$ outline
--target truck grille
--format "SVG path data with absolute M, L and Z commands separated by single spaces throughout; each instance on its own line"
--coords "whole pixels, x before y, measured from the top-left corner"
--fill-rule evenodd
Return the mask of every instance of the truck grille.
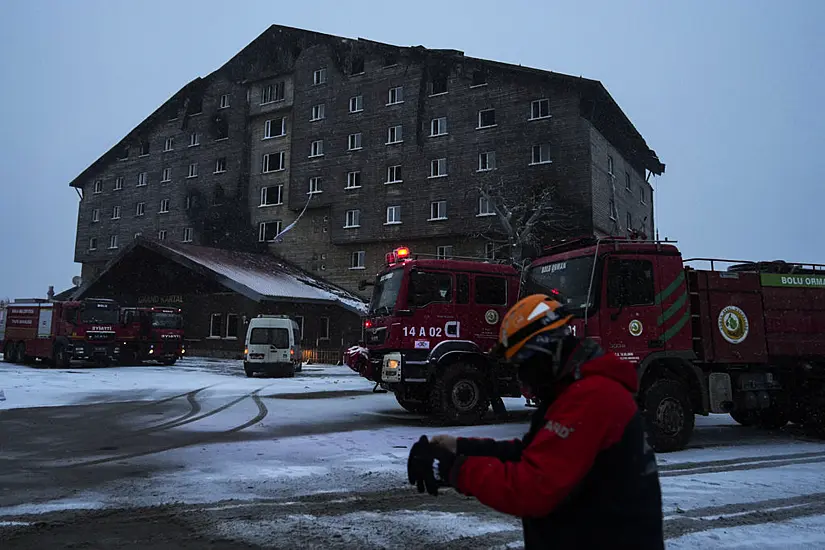
M 106 341 L 110 341 L 114 340 L 115 336 L 115 332 L 87 332 L 86 337 L 88 341 L 97 342 Z
M 382 345 L 386 341 L 387 327 L 379 327 L 374 329 L 368 329 L 366 332 L 366 341 L 368 345 Z

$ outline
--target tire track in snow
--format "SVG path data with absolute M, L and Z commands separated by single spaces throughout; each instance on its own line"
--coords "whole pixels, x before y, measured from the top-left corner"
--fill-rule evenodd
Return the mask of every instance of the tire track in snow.
M 172 427 L 200 413 L 202 409 L 201 404 L 196 400 L 196 395 L 208 388 L 204 387 L 187 393 L 185 395 L 190 406 L 190 410 L 177 418 L 169 420 L 160 424 L 134 431 L 123 435 L 138 435 L 152 432 Z
M 268 409 L 258 394 L 261 389 L 248 394 L 244 395 L 198 417 L 194 417 L 169 427 L 174 427 L 190 423 L 215 414 L 231 407 L 246 399 L 251 397 L 258 407 L 258 412 L 251 420 L 232 428 L 211 433 L 203 437 L 196 437 L 183 442 L 152 449 L 87 461 L 67 464 L 56 466 L 60 468 L 72 468 L 97 465 L 109 463 L 156 454 L 184 447 L 206 443 L 218 439 L 227 434 L 235 433 L 250 427 L 262 421 L 268 414 Z
M 740 458 L 698 462 L 659 465 L 659 478 L 736 471 L 779 467 L 789 465 L 825 462 L 825 451 L 820 452 L 810 452 L 752 457 L 744 457 Z

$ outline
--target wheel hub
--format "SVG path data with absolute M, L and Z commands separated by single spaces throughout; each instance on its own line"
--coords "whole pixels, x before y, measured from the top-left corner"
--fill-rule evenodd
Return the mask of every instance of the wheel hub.
M 660 402 L 657 408 L 656 415 L 656 419 L 657 427 L 665 434 L 671 436 L 676 434 L 682 430 L 685 422 L 684 413 L 681 406 L 677 400 L 672 398 L 666 398 Z
M 470 380 L 459 380 L 453 387 L 451 392 L 453 405 L 460 411 L 467 411 L 471 410 L 477 406 L 479 399 L 479 389 L 475 382 Z

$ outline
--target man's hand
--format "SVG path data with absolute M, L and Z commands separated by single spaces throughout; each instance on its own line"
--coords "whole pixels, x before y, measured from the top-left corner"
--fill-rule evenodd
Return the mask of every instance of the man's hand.
M 443 434 L 438 434 L 440 435 L 433 436 L 430 442 L 435 445 L 437 445 L 450 452 L 457 455 L 457 438 L 449 435 Z
M 408 460 L 408 480 L 411 485 L 416 485 L 419 493 L 426 491 L 433 496 L 437 496 L 439 487 L 450 486 L 450 473 L 456 457 L 454 453 L 428 440 L 424 435 L 412 446 Z

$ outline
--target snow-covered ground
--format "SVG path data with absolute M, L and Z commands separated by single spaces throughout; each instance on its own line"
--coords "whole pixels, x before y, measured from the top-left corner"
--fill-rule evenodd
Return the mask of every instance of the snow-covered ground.
M 0 363 L 0 436 L 2 442 L 24 414 L 40 414 L 73 427 L 71 414 L 116 424 L 116 438 L 84 447 L 69 433 L 30 435 L 51 450 L 42 454 L 32 441 L 6 444 L 0 460 L 29 472 L 65 472 L 70 484 L 79 472 L 99 472 L 100 479 L 78 483 L 65 492 L 38 492 L 27 486 L 12 494 L 0 492 L 0 532 L 55 510 L 147 506 L 177 502 L 215 518 L 208 528 L 218 536 L 266 546 L 274 534 L 298 531 L 322 548 L 326 539 L 354 547 L 393 547 L 400 542 L 385 533 L 426 531 L 422 544 L 448 545 L 472 539 L 480 547 L 516 547 L 521 534 L 519 520 L 488 512 L 460 497 L 423 497 L 406 485 L 406 461 L 409 445 L 421 435 L 447 431 L 453 434 L 503 438 L 522 436 L 529 411 L 520 399 L 507 400 L 507 407 L 518 415 L 515 422 L 436 430 L 425 419 L 403 412 L 390 394 L 372 393 L 372 385 L 342 366 L 307 365 L 294 379 L 245 378 L 240 362 L 188 358 L 173 367 L 82 368 L 50 371 Z M 763 433 L 738 426 L 726 416 L 699 417 L 692 449 L 658 456 L 669 548 L 825 548 L 825 445 L 783 432 Z

